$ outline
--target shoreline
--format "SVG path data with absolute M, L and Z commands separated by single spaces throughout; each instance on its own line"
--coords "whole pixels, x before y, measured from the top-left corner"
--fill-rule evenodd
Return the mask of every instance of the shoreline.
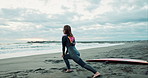
M 58 53 L 62 53 L 58 50 L 52 49 L 54 50 L 44 50 L 30 51 L 24 51 L 20 52 L 8 53 L 0 54 L 0 59 L 8 59 L 20 57 L 23 57 L 37 55 L 47 54 Z M 100 44 L 93 47 L 92 46 L 90 47 L 91 46 L 87 47 L 89 46 L 84 47 L 80 47 L 79 45 L 78 50 L 82 50 L 94 48 L 108 47 L 111 46 L 122 45 L 125 43 L 116 43 L 110 44 L 112 43 L 105 43 L 107 44 L 102 44 L 104 45 Z M 61 48 L 60 46 L 59 50 Z M 77 46 L 76 45 L 76 47 L 77 47 Z M 80 49 L 80 48 L 81 48 L 82 49 Z
M 4 59 L 0 59 L 0 78 L 13 78 L 11 77 L 20 78 L 87 78 L 87 77 L 92 75 L 92 73 L 88 71 L 81 67 L 71 60 L 70 59 L 71 66 L 74 71 L 75 72 L 69 73 L 64 73 L 63 71 L 66 67 L 64 62 L 61 56 L 62 53 L 55 53 L 51 54 L 46 54 L 29 56 L 12 58 Z M 81 57 L 84 61 L 88 59 L 107 58 L 113 57 L 112 58 L 116 57 L 121 58 L 126 58 L 139 59 L 148 61 L 148 57 L 147 59 L 148 54 L 147 49 L 148 51 L 148 44 L 146 43 L 140 43 L 136 42 L 138 43 L 126 43 L 123 45 L 113 46 L 107 47 L 95 48 L 80 50 L 79 51 L 81 55 Z M 147 78 L 148 74 L 148 69 L 147 71 L 148 65 L 141 65 L 123 64 L 106 64 L 97 62 L 86 62 L 100 72 L 103 76 L 103 78 L 123 78 L 127 77 L 132 78 Z

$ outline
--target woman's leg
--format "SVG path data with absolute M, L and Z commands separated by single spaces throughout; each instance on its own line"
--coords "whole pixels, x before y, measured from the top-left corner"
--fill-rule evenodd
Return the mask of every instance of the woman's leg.
M 74 61 L 82 67 L 94 73 L 94 75 L 97 71 L 93 68 L 85 63 L 78 55 L 74 55 L 72 58 Z
M 93 68 L 85 63 L 80 57 L 80 53 L 79 52 L 75 47 L 70 47 L 72 48 L 69 48 L 70 57 L 78 64 L 82 67 L 94 73 L 94 75 L 97 71 Z
M 72 59 L 71 58 L 69 54 L 66 54 L 63 58 L 65 62 L 68 69 L 70 69 L 70 64 L 68 59 Z

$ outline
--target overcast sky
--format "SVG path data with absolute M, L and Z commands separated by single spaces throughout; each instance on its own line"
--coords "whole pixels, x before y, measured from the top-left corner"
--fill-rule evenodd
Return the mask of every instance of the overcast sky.
M 62 29 L 63 31 L 63 27 L 66 23 L 72 27 L 72 31 L 77 40 L 96 40 L 100 41 L 113 40 L 148 40 L 148 35 L 147 37 L 148 31 L 148 1 L 146 0 L 0 0 L 0 40 L 2 41 L 6 41 L 29 40 L 56 40 L 60 41 L 63 34 Z

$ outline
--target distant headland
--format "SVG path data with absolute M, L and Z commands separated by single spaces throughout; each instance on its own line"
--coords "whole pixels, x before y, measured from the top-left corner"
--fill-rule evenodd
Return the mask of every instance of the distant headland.
M 127 43 L 140 42 L 148 42 L 148 40 L 134 40 L 132 41 L 77 41 L 77 43 Z M 29 41 L 26 43 L 61 43 L 61 41 Z

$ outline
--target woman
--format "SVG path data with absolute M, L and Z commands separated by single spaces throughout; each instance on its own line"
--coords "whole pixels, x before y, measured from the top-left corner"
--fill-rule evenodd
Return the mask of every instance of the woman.
M 98 72 L 90 66 L 85 63 L 80 57 L 80 53 L 78 51 L 75 47 L 75 43 L 76 45 L 75 40 L 75 39 L 71 31 L 71 27 L 69 25 L 65 25 L 63 30 L 64 36 L 62 38 L 62 47 L 63 55 L 62 56 L 66 64 L 67 68 L 68 69 L 64 72 L 72 72 L 71 67 L 70 69 L 70 65 L 68 59 L 73 59 L 73 61 L 74 61 L 82 67 L 94 73 L 93 78 L 95 78 L 101 75 L 100 74 L 99 72 Z M 67 49 L 65 53 L 65 46 Z

